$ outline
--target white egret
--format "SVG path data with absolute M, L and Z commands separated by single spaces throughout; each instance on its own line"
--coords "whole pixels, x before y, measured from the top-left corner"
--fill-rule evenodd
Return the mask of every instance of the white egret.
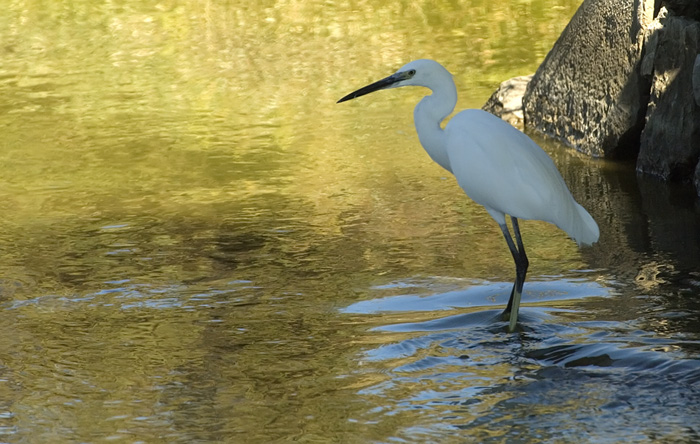
M 502 316 L 504 320 L 509 320 L 509 332 L 515 330 L 522 291 L 529 264 L 519 230 L 518 219 L 541 220 L 551 223 L 563 230 L 580 245 L 590 245 L 599 239 L 599 230 L 595 221 L 585 209 L 575 201 L 551 158 L 529 137 L 499 118 L 479 109 L 464 110 L 455 115 L 442 130 L 441 123 L 453 111 L 457 101 L 456 87 L 451 74 L 441 65 L 433 60 L 421 59 L 408 63 L 390 76 L 362 88 L 341 98 L 338 103 L 353 99 L 378 90 L 407 86 L 420 86 L 429 88 L 433 93 L 421 99 L 414 111 L 414 122 L 421 144 L 433 160 L 455 176 L 461 188 L 475 202 L 483 206 L 499 225 L 515 262 L 516 276 L 508 304 Z M 515 239 L 515 243 L 506 224 L 506 215 L 510 216 Z

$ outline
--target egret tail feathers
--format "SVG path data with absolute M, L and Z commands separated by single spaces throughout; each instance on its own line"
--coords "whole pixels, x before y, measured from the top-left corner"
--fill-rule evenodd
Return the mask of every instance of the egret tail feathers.
M 595 221 L 585 208 L 576 202 L 573 202 L 575 211 L 570 212 L 570 216 L 565 226 L 560 226 L 567 234 L 577 242 L 579 246 L 587 246 L 596 242 L 599 238 L 599 227 Z

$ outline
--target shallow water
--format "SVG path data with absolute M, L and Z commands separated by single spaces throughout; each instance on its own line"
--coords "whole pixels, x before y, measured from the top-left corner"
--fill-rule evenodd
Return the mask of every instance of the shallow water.
M 575 196 L 594 215 L 602 230 L 600 243 L 580 250 L 559 230 L 542 222 L 524 222 L 521 226 L 531 265 L 523 299 L 519 332 L 508 334 L 496 316 L 506 303 L 513 275 L 512 260 L 497 225 L 419 148 L 410 113 L 423 91 L 392 90 L 336 106 L 336 99 L 418 57 L 438 58 L 456 75 L 461 107 L 479 107 L 501 79 L 534 71 L 579 2 L 473 2 L 463 4 L 432 2 L 267 2 L 254 6 L 202 3 L 13 2 L 0 18 L 0 144 L 0 330 L 0 438 L 7 442 L 620 442 L 692 442 L 700 440 L 700 212 L 692 189 L 635 177 L 632 165 L 590 160 L 534 135 L 555 160 Z

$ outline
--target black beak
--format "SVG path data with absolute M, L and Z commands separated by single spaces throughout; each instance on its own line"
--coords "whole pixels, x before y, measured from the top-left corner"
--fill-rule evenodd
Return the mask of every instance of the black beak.
M 400 81 L 405 79 L 405 78 L 396 74 L 390 76 L 373 83 L 357 90 L 347 95 L 340 99 L 337 103 L 339 103 L 353 99 L 373 92 L 391 87 L 394 84 Z

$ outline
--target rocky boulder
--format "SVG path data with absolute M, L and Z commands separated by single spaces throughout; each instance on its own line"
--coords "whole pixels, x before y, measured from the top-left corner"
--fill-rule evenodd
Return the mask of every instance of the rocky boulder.
M 516 77 L 502 82 L 497 90 L 491 96 L 482 109 L 499 117 L 516 127 L 522 129 L 524 125 L 523 105 L 522 100 L 526 90 L 527 86 L 532 79 L 532 75 Z
M 700 22 L 683 17 L 669 16 L 664 9 L 657 18 L 659 26 L 654 26 L 646 47 L 646 54 L 643 66 L 652 68 L 651 72 L 642 72 L 651 77 L 651 88 L 645 126 L 641 134 L 640 151 L 636 161 L 638 171 L 657 176 L 666 180 L 689 182 L 694 176 L 700 155 L 700 105 L 696 99 L 694 80 L 694 70 L 697 56 L 700 52 Z
M 587 154 L 612 158 L 628 157 L 638 149 L 639 136 L 644 120 L 648 82 L 640 75 L 639 68 L 642 57 L 644 31 L 653 19 L 654 0 L 585 0 L 538 69 L 528 87 L 523 101 L 527 126 L 555 138 Z

